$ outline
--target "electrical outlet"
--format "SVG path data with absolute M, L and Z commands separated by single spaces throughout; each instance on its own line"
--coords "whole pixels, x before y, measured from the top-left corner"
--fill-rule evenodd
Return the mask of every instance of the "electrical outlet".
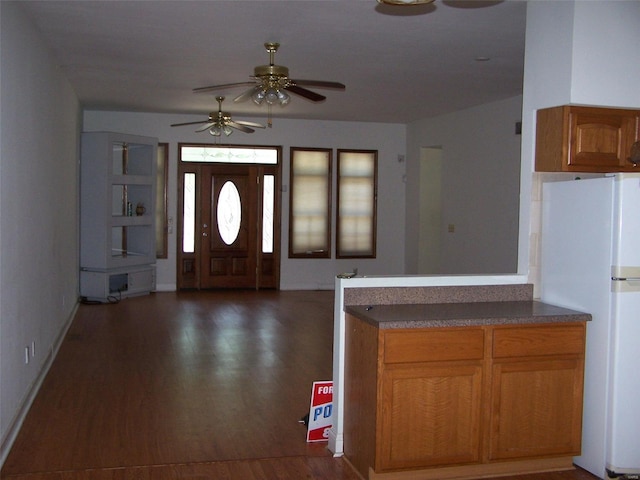
M 25 364 L 29 364 L 30 360 L 30 351 L 29 346 L 26 346 L 25 349 Z

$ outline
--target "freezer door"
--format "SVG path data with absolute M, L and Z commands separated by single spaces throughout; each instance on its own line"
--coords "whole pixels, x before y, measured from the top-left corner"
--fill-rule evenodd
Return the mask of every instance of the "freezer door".
M 615 210 L 614 217 L 614 239 L 612 265 L 640 266 L 640 174 L 616 174 L 615 178 L 614 199 Z M 627 274 L 628 277 L 633 275 Z

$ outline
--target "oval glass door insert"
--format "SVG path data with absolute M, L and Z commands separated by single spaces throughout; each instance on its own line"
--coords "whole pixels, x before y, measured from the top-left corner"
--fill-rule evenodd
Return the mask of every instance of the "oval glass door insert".
M 241 224 L 241 199 L 237 188 L 233 182 L 227 181 L 222 187 L 219 194 L 217 206 L 217 226 L 221 237 L 225 244 L 230 245 L 234 243 L 238 236 Z

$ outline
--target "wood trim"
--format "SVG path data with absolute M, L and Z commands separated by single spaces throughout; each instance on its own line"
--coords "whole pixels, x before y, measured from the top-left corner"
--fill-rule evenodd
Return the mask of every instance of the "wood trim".
M 378 195 L 377 191 L 378 187 L 378 150 L 342 149 L 337 149 L 337 172 L 336 217 L 336 259 L 357 258 L 376 258 L 377 252 L 377 199 Z M 373 186 L 372 225 L 371 254 L 357 254 L 343 253 L 340 242 L 341 235 L 340 230 L 340 185 L 341 181 L 340 168 L 340 161 L 342 153 L 351 153 L 372 154 L 374 165 L 373 178 Z
M 521 461 L 492 463 L 416 470 L 384 473 L 375 473 L 374 469 L 369 469 L 368 480 L 468 480 L 509 475 L 510 476 L 561 471 L 574 470 L 573 457 L 560 457 L 556 458 L 527 460 Z
M 282 179 L 282 146 L 246 145 L 222 145 L 226 148 L 274 150 L 277 152 L 277 164 L 243 163 L 232 163 L 182 162 L 182 147 L 220 147 L 216 144 L 179 142 L 177 156 L 178 176 L 177 180 L 178 192 L 176 222 L 176 263 L 177 289 L 201 289 L 200 275 L 201 239 L 198 226 L 202 225 L 200 207 L 196 211 L 196 228 L 195 253 L 182 253 L 183 233 L 183 226 L 184 190 L 183 179 L 185 173 L 194 173 L 196 177 L 196 205 L 201 205 L 202 199 L 201 184 L 202 167 L 208 165 L 251 167 L 256 168 L 259 175 L 267 174 L 275 176 L 274 195 L 274 254 L 262 254 L 261 249 L 257 254 L 256 279 L 255 288 L 279 289 L 280 283 L 281 238 Z M 254 203 L 261 218 L 262 212 L 262 197 Z M 257 227 L 261 235 L 262 229 L 261 221 Z M 257 194 L 262 195 L 262 185 L 260 185 Z M 260 250 L 261 241 L 257 240 L 258 248 Z M 261 267 L 268 264 L 268 268 Z
M 162 181 L 157 184 L 162 190 L 160 194 L 161 196 L 161 205 L 156 205 L 156 210 L 161 209 L 162 226 L 161 224 L 162 234 L 161 244 L 160 248 L 156 248 L 156 258 L 164 259 L 168 259 L 168 180 L 169 158 L 169 143 L 165 142 L 160 142 L 158 145 L 158 151 L 157 164 L 158 171 L 162 166 Z
M 289 258 L 331 258 L 332 248 L 331 240 L 332 236 L 331 222 L 332 204 L 333 168 L 333 149 L 325 148 L 290 147 L 289 198 L 289 228 L 288 235 L 289 241 L 288 254 Z M 296 152 L 321 152 L 326 154 L 328 163 L 327 170 L 327 185 L 326 208 L 326 226 L 325 249 L 322 251 L 316 251 L 300 253 L 293 251 L 294 237 L 294 218 L 293 220 L 295 187 L 294 176 L 294 164 Z

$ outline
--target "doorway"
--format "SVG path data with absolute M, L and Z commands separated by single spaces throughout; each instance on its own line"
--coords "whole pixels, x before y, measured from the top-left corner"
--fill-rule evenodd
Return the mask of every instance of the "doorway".
M 179 289 L 218 289 L 225 288 L 248 289 L 279 289 L 280 237 L 280 149 L 275 147 L 220 147 L 213 145 L 193 145 L 179 144 L 178 256 L 177 283 Z M 241 152 L 255 151 L 259 153 L 248 157 Z M 257 159 L 268 163 L 255 163 Z M 254 162 L 246 162 L 247 157 Z
M 442 163 L 443 153 L 441 147 L 422 147 L 420 161 L 419 227 L 418 232 L 419 236 L 418 265 L 418 274 L 440 274 L 442 215 Z

